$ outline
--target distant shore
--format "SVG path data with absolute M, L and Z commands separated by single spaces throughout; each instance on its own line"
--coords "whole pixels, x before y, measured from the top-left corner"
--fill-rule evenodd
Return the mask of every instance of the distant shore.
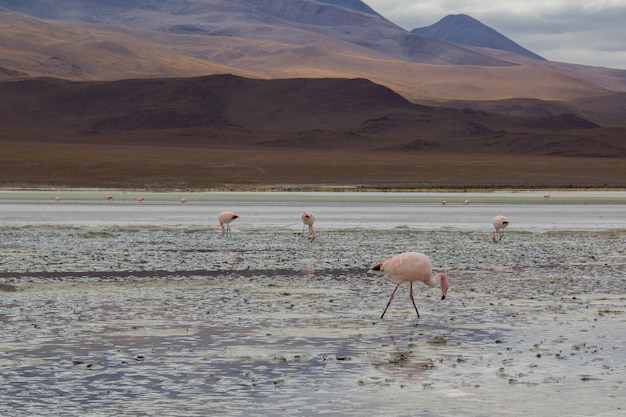
M 112 191 L 129 192 L 133 191 L 154 192 L 277 192 L 401 192 L 414 193 L 418 192 L 443 193 L 458 192 L 462 193 L 469 192 L 506 192 L 529 191 L 626 191 L 626 187 L 606 187 L 590 186 L 586 187 L 564 186 L 518 186 L 510 187 L 481 186 L 424 187 L 398 186 L 381 186 L 331 185 L 319 185 L 292 184 L 288 185 L 277 185 L 255 186 L 229 185 L 211 187 L 189 188 L 147 187 L 88 187 L 35 185 L 31 186 L 0 186 L 0 191 Z

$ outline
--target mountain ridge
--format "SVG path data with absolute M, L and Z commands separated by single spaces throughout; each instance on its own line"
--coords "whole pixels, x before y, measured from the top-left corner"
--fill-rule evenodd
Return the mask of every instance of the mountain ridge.
M 193 76 L 226 72 L 249 77 L 272 78 L 331 76 L 368 78 L 391 87 L 410 99 L 444 100 L 451 99 L 503 99 L 522 96 L 529 87 L 538 87 L 530 95 L 542 99 L 568 100 L 572 97 L 596 96 L 604 90 L 626 91 L 626 71 L 544 62 L 527 63 L 507 56 L 503 58 L 514 64 L 503 67 L 436 66 L 395 60 L 363 46 L 336 40 L 314 33 L 309 46 L 233 37 L 190 35 L 176 35 L 160 32 L 142 31 L 126 27 L 40 20 L 10 13 L 0 13 L 0 67 L 5 68 L 4 79 L 14 76 L 52 76 L 71 79 L 116 79 L 142 77 Z M 310 55 L 311 47 L 322 53 L 313 59 Z M 580 81 L 589 80 L 588 86 L 581 89 Z M 570 83 L 568 77 L 577 82 L 579 86 Z M 415 88 L 415 79 L 419 79 L 419 88 Z M 457 88 L 460 80 L 464 88 Z M 465 89 L 473 85 L 479 88 Z M 115 51 L 123 51 L 130 56 Z
M 625 186 L 626 71 L 539 60 L 512 52 L 483 46 L 453 44 L 414 35 L 366 9 L 363 1 L 289 1 L 290 10 L 281 8 L 285 0 L 83 0 L 0 0 L 0 41 L 0 186 L 72 186 L 169 188 L 250 187 L 283 184 L 345 184 L 384 187 L 588 187 Z M 52 20 L 15 13 L 16 7 L 39 7 L 40 13 L 56 13 L 67 20 Z M 95 6 L 92 10 L 58 6 Z
M 425 126 L 439 126 L 431 139 L 453 136 L 452 130 L 446 130 L 446 125 L 464 125 L 470 136 L 489 136 L 497 132 L 525 132 L 586 129 L 599 129 L 599 125 L 572 114 L 539 114 L 532 117 L 473 111 L 466 108 L 458 109 L 428 106 L 412 103 L 390 89 L 365 79 L 311 78 L 262 80 L 225 74 L 199 77 L 171 79 L 146 79 L 80 82 L 45 78 L 6 82 L 0 82 L 0 125 L 8 127 L 66 129 L 81 131 L 112 131 L 168 129 L 221 126 L 239 126 L 243 128 L 294 131 L 315 130 L 384 133 L 395 131 L 411 138 L 411 125 L 424 131 Z M 168 121 L 162 115 L 171 115 Z M 465 132 L 458 137 L 468 136 Z
M 590 186 L 624 186 L 626 149 L 623 139 L 626 128 L 601 127 L 572 114 L 504 115 L 474 110 L 424 106 L 412 103 L 388 88 L 363 79 L 247 79 L 229 74 L 191 78 L 77 82 L 50 78 L 0 82 L 0 186 L 103 187 L 165 189 L 263 189 L 297 183 L 298 189 L 331 186 L 390 188 Z
M 234 36 L 251 39 L 265 39 L 291 44 L 306 44 L 310 33 L 314 33 L 365 47 L 397 59 L 438 64 L 509 65 L 506 62 L 447 43 L 415 36 L 376 13 L 365 13 L 360 10 L 371 10 L 365 3 L 355 0 L 351 2 L 299 0 L 165 0 L 158 2 L 136 0 L 125 2 L 89 0 L 78 2 L 71 0 L 32 0 L 21 2 L 13 0 L 0 0 L 0 5 L 11 11 L 46 19 L 71 20 L 86 23 L 115 24 L 146 30 L 175 33 L 198 34 L 209 36 Z M 424 48 L 428 53 L 420 53 Z
M 551 109 L 551 102 L 559 102 L 582 117 L 590 118 L 597 123 L 626 123 L 626 112 L 622 112 L 618 97 L 626 91 L 626 71 L 550 62 L 504 50 L 472 45 L 458 46 L 412 34 L 388 21 L 361 1 L 258 0 L 133 0 L 122 2 L 111 0 L 0 0 L 2 7 L 41 16 L 37 18 L 11 12 L 0 12 L 0 79 L 48 76 L 76 80 L 113 80 L 129 78 L 193 77 L 211 74 L 228 73 L 250 78 L 293 78 L 310 77 L 365 78 L 392 89 L 411 101 L 430 104 L 451 102 L 460 103 L 479 109 L 493 107 L 489 102 L 516 99 L 540 99 Z M 510 41 L 469 16 L 444 17 L 446 32 L 453 26 L 462 31 L 463 21 L 497 42 Z M 67 20 L 40 20 L 50 16 Z

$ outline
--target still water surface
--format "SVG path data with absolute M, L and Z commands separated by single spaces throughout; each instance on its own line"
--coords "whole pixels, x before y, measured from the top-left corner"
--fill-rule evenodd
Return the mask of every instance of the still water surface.
M 426 230 L 447 228 L 455 230 L 478 230 L 491 227 L 491 219 L 497 215 L 507 215 L 511 221 L 510 229 L 533 231 L 560 230 L 601 230 L 626 228 L 626 192 L 553 192 L 547 201 L 541 192 L 439 193 L 383 193 L 237 192 L 157 193 L 88 191 L 0 191 L 0 224 L 5 225 L 129 226 L 135 225 L 180 226 L 200 226 L 215 225 L 218 212 L 225 210 L 236 211 L 241 217 L 232 225 L 241 230 L 299 227 L 301 211 L 314 211 L 317 217 L 317 227 L 324 229 L 385 229 L 403 227 Z M 141 204 L 134 199 L 140 195 L 146 199 Z M 189 200 L 184 204 L 179 203 L 179 196 Z M 105 200 L 106 195 L 114 196 L 112 201 Z

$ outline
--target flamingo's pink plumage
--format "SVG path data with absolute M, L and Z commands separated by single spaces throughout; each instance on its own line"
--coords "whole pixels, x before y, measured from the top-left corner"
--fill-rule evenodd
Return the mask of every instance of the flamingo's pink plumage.
M 400 284 L 405 283 L 409 283 L 410 287 L 410 297 L 418 317 L 420 317 L 414 299 L 412 286 L 414 282 L 419 281 L 429 286 L 433 286 L 440 285 L 442 292 L 442 301 L 446 297 L 449 286 L 449 282 L 447 277 L 444 273 L 439 273 L 433 276 L 432 271 L 432 263 L 428 256 L 417 252 L 405 252 L 391 257 L 384 261 L 375 265 L 371 268 L 370 272 L 381 272 L 397 284 L 390 296 L 389 300 L 381 316 L 383 318 Z
M 500 215 L 493 218 L 493 222 L 494 230 L 492 233 L 492 241 L 496 243 L 502 239 L 504 232 L 504 228 L 506 228 L 510 223 L 507 217 Z
M 223 236 L 226 233 L 230 233 L 230 228 L 229 223 L 238 218 L 239 218 L 239 215 L 231 211 L 226 211 L 219 213 L 218 218 L 222 233 Z
M 304 226 L 308 226 L 310 238 L 312 242 L 315 240 L 316 236 L 315 229 L 314 231 L 313 225 L 315 221 L 315 215 L 311 212 L 304 212 L 301 217 L 303 224 L 303 228 L 302 235 L 304 235 Z

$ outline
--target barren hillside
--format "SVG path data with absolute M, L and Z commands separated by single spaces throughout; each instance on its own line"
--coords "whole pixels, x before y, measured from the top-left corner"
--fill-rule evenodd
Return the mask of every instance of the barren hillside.
M 338 185 L 385 188 L 592 186 L 624 186 L 626 149 L 623 141 L 626 129 L 602 127 L 572 114 L 527 116 L 494 114 L 480 111 L 415 105 L 388 88 L 362 79 L 302 79 L 264 80 L 219 75 L 207 77 L 178 79 L 124 80 L 112 82 L 77 82 L 49 79 L 0 82 L 0 172 L 3 186 L 47 185 L 52 186 L 167 188 L 263 187 L 287 184 L 309 187 Z

